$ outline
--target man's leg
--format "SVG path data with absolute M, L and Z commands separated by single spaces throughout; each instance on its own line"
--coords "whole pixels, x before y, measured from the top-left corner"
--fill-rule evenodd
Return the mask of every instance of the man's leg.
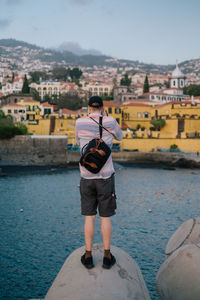
M 109 269 L 116 263 L 116 259 L 115 258 L 111 253 L 110 251 L 111 241 L 112 227 L 110 217 L 101 217 L 101 229 L 103 242 L 104 250 L 103 267 L 104 268 Z
M 95 218 L 96 216 L 94 215 L 92 216 L 85 216 L 84 232 L 85 234 L 85 250 L 88 251 L 92 251 L 92 246 L 94 234 L 95 228 L 95 223 L 94 225 Z
M 104 250 L 110 250 L 110 244 L 111 240 L 112 228 L 110 217 L 101 217 L 101 230 L 103 242 Z

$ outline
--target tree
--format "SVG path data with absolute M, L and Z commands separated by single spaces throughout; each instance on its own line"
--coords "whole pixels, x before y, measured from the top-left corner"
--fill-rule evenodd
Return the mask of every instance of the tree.
M 155 120 L 151 120 L 151 122 L 150 123 L 154 126 L 155 130 L 160 131 L 161 128 L 165 126 L 166 122 L 165 120 L 160 118 L 160 119 Z
M 70 75 L 72 82 L 74 82 L 78 83 L 80 78 L 82 75 L 82 71 L 78 68 L 74 68 L 70 70 Z
M 24 81 L 22 89 L 22 93 L 25 94 L 29 94 L 30 93 L 30 89 L 27 78 L 27 77 L 25 73 L 24 80 Z
M 47 80 L 49 77 L 47 73 L 39 71 L 35 71 L 33 72 L 29 72 L 29 73 L 31 77 L 32 82 L 38 83 L 40 82 L 40 78 L 45 79 L 43 80 Z
M 200 85 L 193 84 L 187 87 L 184 87 L 183 89 L 183 93 L 187 95 L 193 96 L 197 97 L 195 96 L 200 96 Z
M 131 78 L 129 78 L 127 72 L 122 79 L 121 78 L 120 85 L 129 86 L 131 85 Z
M 149 87 L 148 76 L 146 75 L 143 88 L 143 93 L 149 93 Z
M 12 84 L 14 82 L 15 76 L 14 72 L 12 72 Z
M 58 68 L 54 68 L 52 71 L 52 75 L 53 79 L 56 79 L 60 81 L 67 81 L 69 76 L 70 76 L 70 71 L 69 67 L 68 69 L 60 67 L 56 67 Z
M 6 116 L 1 110 L 0 113 L 0 139 L 8 139 L 13 137 L 16 135 L 23 135 L 27 133 L 27 128 L 24 124 L 20 123 L 18 123 L 14 124 L 10 115 Z
M 41 101 L 41 98 L 38 91 L 36 89 L 32 88 L 30 88 L 30 92 L 33 96 L 33 99 L 39 101 Z
M 72 110 L 76 110 L 81 108 L 83 105 L 84 104 L 82 99 L 77 95 L 79 94 L 73 93 L 65 93 L 67 94 L 62 94 L 59 99 L 57 103 L 57 104 L 59 108 L 67 108 Z

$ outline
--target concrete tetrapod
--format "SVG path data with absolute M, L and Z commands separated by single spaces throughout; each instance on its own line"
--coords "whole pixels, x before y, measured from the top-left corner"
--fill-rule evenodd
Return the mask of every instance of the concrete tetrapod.
M 157 289 L 158 293 L 162 299 L 167 300 L 200 300 L 200 218 L 194 218 L 186 221 L 177 229 L 168 242 L 165 251 L 167 258 L 162 265 L 157 273 L 156 284 Z
M 175 250 L 179 248 L 183 245 L 185 245 L 189 243 L 197 244 L 200 243 L 200 218 L 193 218 L 195 219 L 190 219 L 186 221 L 177 229 L 168 242 L 166 247 L 165 254 L 167 255 L 171 255 Z
M 200 244 L 188 244 L 183 246 L 182 246 L 174 252 L 167 258 L 158 271 L 156 281 L 156 285 L 158 293 L 163 300 L 200 300 Z
M 112 245 L 111 250 L 117 261 L 115 265 L 109 270 L 102 269 L 103 245 L 94 245 L 93 250 L 93 257 L 95 268 L 88 270 L 80 263 L 80 256 L 84 253 L 85 247 L 82 247 L 76 250 L 68 257 L 53 283 L 48 292 L 44 300 L 121 300 L 127 300 L 131 299 L 138 300 L 150 300 L 150 297 L 140 270 L 136 262 L 124 251 Z

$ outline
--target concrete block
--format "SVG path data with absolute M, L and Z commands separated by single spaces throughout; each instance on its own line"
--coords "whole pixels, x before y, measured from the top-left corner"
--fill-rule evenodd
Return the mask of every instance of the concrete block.
M 182 246 L 173 252 L 165 261 L 160 268 L 157 274 L 156 283 L 156 287 L 159 294 L 162 300 L 200 300 L 200 244 L 188 244 L 183 246 Z
M 80 259 L 81 255 L 83 255 L 85 247 L 82 247 L 74 251 L 67 259 L 50 288 L 44 300 L 121 300 L 127 300 L 131 299 L 140 300 L 149 300 L 150 297 L 140 270 L 135 261 L 124 251 L 116 247 L 111 247 L 111 251 L 116 258 L 116 264 L 109 270 L 102 269 L 103 250 L 103 246 L 99 245 L 94 245 L 93 250 L 93 256 L 95 267 L 89 270 L 87 269 L 81 264 Z
M 186 221 L 177 229 L 168 242 L 166 247 L 165 254 L 168 255 L 172 254 L 172 253 L 180 247 L 189 243 L 193 243 L 196 244 L 200 243 L 200 218 L 193 218 L 195 219 L 190 219 Z

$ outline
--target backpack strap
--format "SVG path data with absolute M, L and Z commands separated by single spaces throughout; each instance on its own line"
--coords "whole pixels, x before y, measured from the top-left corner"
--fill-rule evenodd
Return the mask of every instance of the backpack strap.
M 99 119 L 99 130 L 100 140 L 102 137 L 102 116 L 100 116 Z
M 115 138 L 114 134 L 112 133 L 101 124 L 91 117 L 88 117 L 91 119 L 96 123 L 100 126 L 98 127 L 100 127 L 107 131 L 108 132 Z M 103 117 L 101 116 L 99 117 L 102 118 L 103 121 Z M 99 132 L 100 132 L 100 131 L 99 130 Z

